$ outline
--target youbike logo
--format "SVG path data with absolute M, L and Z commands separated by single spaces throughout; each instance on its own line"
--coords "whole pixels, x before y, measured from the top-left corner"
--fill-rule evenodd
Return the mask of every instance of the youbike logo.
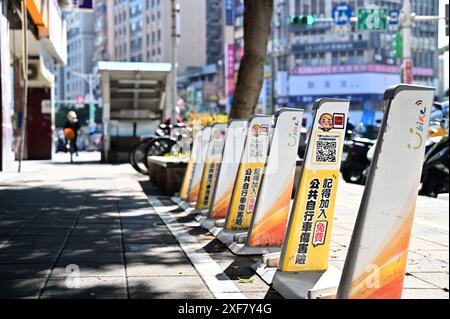
M 300 123 L 296 116 L 292 118 L 294 125 L 291 133 L 289 133 L 289 137 L 290 139 L 288 143 L 288 146 L 296 146 L 297 144 L 298 137 L 300 133 Z
M 417 149 L 421 147 L 423 143 L 423 135 L 425 131 L 425 127 L 424 129 L 426 118 L 426 107 L 422 107 L 423 100 L 417 100 L 415 103 L 416 106 L 420 107 L 418 119 L 417 119 L 415 128 L 411 128 L 409 129 L 409 133 L 416 136 L 417 138 L 416 142 L 414 144 L 408 143 L 407 146 L 410 149 Z

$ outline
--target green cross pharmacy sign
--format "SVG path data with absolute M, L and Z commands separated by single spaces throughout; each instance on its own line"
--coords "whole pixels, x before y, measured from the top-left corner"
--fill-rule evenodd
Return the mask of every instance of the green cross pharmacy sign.
M 381 31 L 386 30 L 387 23 L 388 9 L 385 7 L 373 7 L 369 8 L 358 8 L 358 15 L 357 30 L 377 31 Z

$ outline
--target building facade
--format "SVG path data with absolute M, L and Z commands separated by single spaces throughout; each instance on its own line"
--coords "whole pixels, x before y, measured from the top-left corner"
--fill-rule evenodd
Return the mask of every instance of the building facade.
M 24 159 L 50 159 L 52 155 L 54 102 L 55 66 L 67 64 L 67 50 L 66 23 L 63 18 L 62 7 L 70 4 L 70 1 L 63 0 L 27 1 L 26 6 L 28 26 L 26 32 L 22 29 L 21 1 L 1 1 L 0 21 L 1 27 L 0 37 L 1 49 L 0 62 L 1 84 L 1 112 L 2 132 L 0 140 L 0 170 L 8 170 L 12 169 L 14 159 L 18 157 L 24 123 L 26 118 L 26 128 L 24 138 Z M 28 86 L 25 106 L 22 56 L 25 51 L 28 62 L 27 78 Z M 26 52 L 22 47 L 22 38 L 25 33 L 28 39 Z
M 108 60 L 139 62 L 170 62 L 172 53 L 171 48 L 172 35 L 171 22 L 171 1 L 151 0 L 115 0 L 113 4 L 113 56 Z M 188 67 L 201 67 L 206 65 L 207 59 L 206 44 L 207 40 L 206 31 L 206 0 L 186 0 L 180 2 L 179 26 L 177 32 L 179 34 L 177 59 L 179 72 Z
M 338 26 L 333 22 L 317 22 L 310 26 L 288 24 L 289 16 L 300 15 L 313 15 L 319 18 L 331 18 L 334 7 L 342 1 L 321 0 L 317 1 L 303 0 L 275 0 L 273 43 L 271 53 L 276 74 L 275 93 L 276 97 L 275 101 L 276 107 L 291 106 L 309 109 L 316 98 L 323 97 L 336 97 L 351 99 L 350 121 L 372 126 L 381 115 L 380 101 L 387 86 L 401 82 L 401 59 L 394 56 L 393 38 L 400 29 L 397 25 L 388 25 L 386 32 L 358 31 L 354 22 L 346 26 Z M 414 24 L 412 32 L 413 71 L 415 84 L 438 86 L 438 62 L 437 41 L 438 31 L 436 22 L 421 22 Z M 403 0 L 382 1 L 358 0 L 346 2 L 351 5 L 355 16 L 358 8 L 375 4 L 390 9 L 401 9 Z M 438 0 L 412 1 L 412 11 L 419 15 L 438 15 Z
M 68 18 L 74 21 L 68 26 L 67 35 L 67 47 L 68 61 L 66 66 L 62 67 L 59 76 L 57 83 L 61 91 L 55 94 L 63 101 L 77 100 L 75 99 L 80 96 L 85 97 L 89 92 L 89 87 L 87 81 L 75 74 L 77 73 L 90 74 L 93 72 L 94 64 L 95 42 L 95 34 L 94 27 L 95 17 L 93 13 L 83 12 L 74 12 Z

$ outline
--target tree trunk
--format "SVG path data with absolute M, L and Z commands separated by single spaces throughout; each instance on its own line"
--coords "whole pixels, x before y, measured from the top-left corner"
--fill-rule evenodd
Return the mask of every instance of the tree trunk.
M 230 114 L 230 118 L 239 119 L 247 119 L 254 114 L 264 79 L 264 66 L 267 50 L 267 43 L 270 33 L 273 8 L 273 0 L 244 0 L 245 11 L 244 12 L 244 55 L 240 64 L 237 82 Z

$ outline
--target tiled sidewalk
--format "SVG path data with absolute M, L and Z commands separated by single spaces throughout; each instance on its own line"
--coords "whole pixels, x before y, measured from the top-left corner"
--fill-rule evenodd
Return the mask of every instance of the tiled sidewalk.
M 67 164 L 67 158 L 63 154 L 58 156 L 56 162 L 44 164 L 37 170 L 30 170 L 23 174 L 0 182 L 0 298 L 212 298 L 211 294 L 173 237 L 157 215 L 150 207 L 139 181 L 145 181 L 145 177 L 134 174 L 130 165 L 103 165 L 94 161 L 93 154 L 81 154 L 74 165 Z M 25 161 L 24 165 L 34 165 Z M 142 184 L 148 187 L 148 182 Z

